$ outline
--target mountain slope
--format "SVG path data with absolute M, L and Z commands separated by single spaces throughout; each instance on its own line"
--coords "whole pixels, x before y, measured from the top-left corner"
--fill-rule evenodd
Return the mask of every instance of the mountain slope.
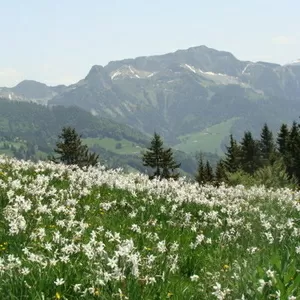
M 44 158 L 53 151 L 57 137 L 63 126 L 73 126 L 82 136 L 83 142 L 88 145 L 91 150 L 99 153 L 101 162 L 107 166 L 113 168 L 129 168 L 141 171 L 145 171 L 141 158 L 141 153 L 149 144 L 151 137 L 140 132 L 130 127 L 105 118 L 99 118 L 77 107 L 71 107 L 55 106 L 51 108 L 33 103 L 11 101 L 0 98 L 0 154 L 14 155 L 19 158 L 30 159 Z M 192 175 L 196 172 L 197 164 L 195 158 L 177 150 L 175 154 L 177 160 L 182 163 L 182 171 L 186 172 Z M 205 154 L 205 158 L 210 160 L 214 166 L 219 157 L 215 155 Z

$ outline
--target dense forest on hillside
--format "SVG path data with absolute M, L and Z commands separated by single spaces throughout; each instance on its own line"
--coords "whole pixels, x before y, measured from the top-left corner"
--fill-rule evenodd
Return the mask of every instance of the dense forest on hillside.
M 28 159 L 32 160 L 43 159 L 47 159 L 48 155 L 53 153 L 53 149 L 59 133 L 63 126 L 70 126 L 75 128 L 77 132 L 81 134 L 83 139 L 88 145 L 90 149 L 100 155 L 100 161 L 108 167 L 113 168 L 121 167 L 130 170 L 146 171 L 141 162 L 140 154 L 143 148 L 147 146 L 151 138 L 128 126 L 116 122 L 106 118 L 94 116 L 88 112 L 76 107 L 67 107 L 59 106 L 47 107 L 33 103 L 9 101 L 5 99 L 0 99 L 0 153 L 16 157 L 20 159 Z M 182 170 L 186 173 L 193 175 L 196 171 L 196 161 L 194 157 L 181 151 L 175 151 L 175 158 L 182 162 Z M 212 162 L 215 166 L 219 158 L 216 154 L 204 153 L 205 158 Z
M 10 139 L 17 135 L 21 138 L 34 141 L 37 145 L 41 140 L 48 142 L 55 138 L 63 126 L 71 126 L 81 133 L 83 137 L 110 137 L 116 139 L 126 139 L 144 145 L 147 141 L 147 137 L 138 131 L 126 125 L 117 123 L 107 118 L 99 118 L 75 106 L 67 108 L 62 106 L 47 107 L 32 103 L 8 101 L 4 99 L 0 99 L 0 135 Z
M 200 184 L 207 183 L 216 183 L 217 185 L 223 182 L 234 185 L 238 184 L 249 185 L 264 185 L 271 188 L 290 187 L 295 187 L 300 185 L 300 123 L 294 121 L 291 126 L 283 123 L 275 138 L 273 134 L 266 123 L 261 129 L 260 137 L 256 139 L 251 131 L 246 131 L 239 143 L 231 134 L 226 150 L 225 156 L 218 163 L 214 174 L 209 162 L 205 162 L 202 157 L 199 161 L 196 179 Z
M 33 103 L 9 101 L 1 98 L 0 103 L 0 147 L 2 153 L 12 155 L 20 159 L 46 159 L 47 155 L 52 153 L 58 134 L 63 126 L 72 126 L 80 133 L 83 139 L 91 138 L 100 139 L 107 138 L 117 141 L 121 141 L 125 140 L 140 147 L 144 147 L 148 141 L 147 136 L 127 126 L 105 118 L 99 118 L 77 107 L 65 107 L 61 106 L 47 107 Z M 116 166 L 117 161 L 122 161 L 122 165 L 126 164 L 127 157 L 119 158 L 117 154 L 109 153 L 103 147 L 98 147 L 97 152 L 102 154 L 102 158 L 109 162 L 109 166 L 114 167 Z

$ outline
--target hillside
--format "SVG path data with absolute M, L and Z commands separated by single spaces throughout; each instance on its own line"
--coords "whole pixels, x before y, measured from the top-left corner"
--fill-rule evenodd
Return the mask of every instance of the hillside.
M 22 159 L 45 159 L 48 155 L 52 153 L 57 137 L 63 126 L 73 126 L 82 136 L 83 142 L 87 144 L 91 150 L 100 154 L 101 162 L 107 166 L 113 168 L 117 168 L 121 167 L 130 170 L 134 170 L 145 171 L 141 159 L 141 153 L 149 145 L 151 137 L 123 124 L 118 123 L 110 119 L 94 116 L 88 112 L 78 107 L 66 107 L 60 106 L 48 107 L 32 103 L 10 101 L 4 99 L 0 99 L 0 153 L 10 155 Z M 181 167 L 183 172 L 193 175 L 196 171 L 197 163 L 195 157 L 187 154 L 181 151 L 176 151 L 175 155 L 177 160 L 183 163 Z M 204 153 L 204 157 L 210 160 L 214 166 L 218 159 L 218 155 Z
M 35 164 L 0 157 L 0 299 L 128 299 L 132 300 L 175 299 L 276 299 L 296 299 L 300 298 L 299 219 L 299 203 L 300 193 L 288 189 L 268 190 L 263 187 L 253 187 L 246 190 L 242 185 L 235 188 L 224 187 L 200 186 L 181 181 L 173 182 L 149 180 L 142 174 L 125 174 L 115 171 L 92 168 L 86 171 L 42 162 Z
M 115 162 L 117 158 L 123 167 L 127 165 L 127 159 L 121 158 L 122 152 L 115 149 L 116 144 L 127 145 L 127 154 L 131 160 L 136 161 L 135 165 L 141 167 L 135 152 L 146 146 L 148 142 L 149 137 L 125 125 L 117 123 L 109 119 L 102 118 L 98 118 L 83 110 L 77 107 L 68 107 L 58 106 L 51 108 L 32 103 L 20 102 L 16 102 L 0 99 L 0 122 L 1 152 L 12 155 L 16 154 L 17 157 L 22 158 L 22 152 L 29 148 L 37 155 L 37 158 L 45 158 L 48 154 L 52 153 L 57 137 L 63 126 L 72 126 L 82 135 L 83 141 L 91 147 L 95 145 L 100 145 L 97 152 L 102 154 L 102 159 L 107 161 L 108 165 L 116 167 Z M 13 154 L 12 148 L 16 149 Z M 94 140 L 94 144 L 90 142 Z

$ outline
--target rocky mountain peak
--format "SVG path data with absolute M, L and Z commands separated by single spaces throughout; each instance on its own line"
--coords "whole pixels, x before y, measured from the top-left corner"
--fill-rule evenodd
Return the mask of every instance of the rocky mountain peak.
M 109 88 L 111 85 L 112 84 L 111 79 L 109 75 L 106 71 L 103 66 L 98 65 L 94 65 L 91 69 L 86 77 L 85 76 L 85 81 L 91 86 L 105 88 Z

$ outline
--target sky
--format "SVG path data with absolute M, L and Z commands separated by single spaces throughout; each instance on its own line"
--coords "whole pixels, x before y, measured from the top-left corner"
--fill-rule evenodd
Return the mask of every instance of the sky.
M 190 0 L 42 0 L 0 0 L 0 86 L 12 87 L 24 79 L 36 80 L 51 85 L 74 83 L 85 77 L 93 65 L 106 65 L 109 61 L 148 55 L 162 54 L 195 46 L 205 45 L 218 50 L 225 50 L 234 54 L 238 59 L 256 61 L 260 60 L 284 64 L 300 58 L 300 0 L 294 0 Z

